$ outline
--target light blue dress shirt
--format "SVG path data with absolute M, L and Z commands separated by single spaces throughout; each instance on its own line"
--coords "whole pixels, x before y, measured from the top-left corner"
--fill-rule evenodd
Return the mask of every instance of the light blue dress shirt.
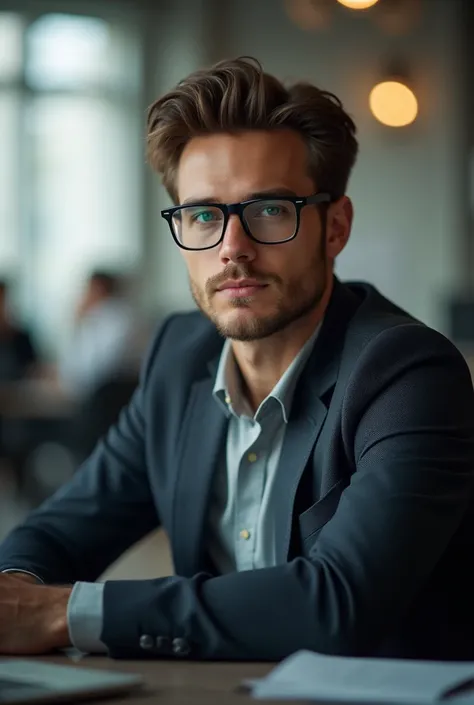
M 215 475 L 208 517 L 209 554 L 220 573 L 271 567 L 276 564 L 275 528 L 277 518 L 274 513 L 273 489 L 296 384 L 315 343 L 320 327 L 318 326 L 270 393 L 253 413 L 243 393 L 240 374 L 229 339 L 225 342 L 221 355 L 213 391 L 213 396 L 229 418 L 225 454 Z M 87 653 L 107 653 L 107 648 L 100 639 L 103 623 L 103 603 L 104 583 L 77 582 L 74 586 L 68 604 L 68 625 L 71 642 L 79 651 Z
M 221 356 L 214 387 L 213 394 L 229 416 L 225 457 L 221 458 L 211 495 L 208 534 L 210 538 L 209 554 L 216 568 L 222 573 L 271 567 L 276 565 L 275 529 L 277 520 L 274 510 L 273 493 L 276 475 L 296 384 L 300 374 L 311 352 L 318 333 L 319 327 L 300 351 L 268 396 L 261 403 L 254 414 L 242 391 L 240 372 L 233 354 L 230 340 L 226 341 Z

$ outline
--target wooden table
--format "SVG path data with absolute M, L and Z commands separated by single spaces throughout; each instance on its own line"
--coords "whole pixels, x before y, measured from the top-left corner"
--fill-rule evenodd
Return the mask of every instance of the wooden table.
M 238 689 L 244 679 L 263 677 L 276 666 L 272 663 L 260 663 L 194 662 L 170 660 L 120 661 L 97 656 L 89 656 L 75 662 L 65 656 L 36 657 L 31 660 L 37 660 L 77 667 L 111 670 L 117 670 L 121 672 L 137 673 L 143 676 L 146 684 L 145 689 L 125 697 L 118 697 L 106 701 L 113 705 L 197 705 L 244 705 L 254 702 L 248 694 Z M 105 701 L 94 700 L 86 702 L 93 704 Z M 276 701 L 263 701 L 269 705 Z

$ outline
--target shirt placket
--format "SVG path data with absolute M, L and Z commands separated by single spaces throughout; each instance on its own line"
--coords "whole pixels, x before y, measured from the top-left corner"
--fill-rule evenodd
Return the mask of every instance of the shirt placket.
M 262 430 L 260 424 L 250 419 L 245 419 L 245 423 L 250 425 L 248 435 L 253 438 L 243 454 L 239 464 L 237 483 L 235 522 L 234 527 L 235 553 L 237 570 L 251 570 L 253 566 L 257 536 L 256 535 L 260 506 L 263 493 L 265 477 L 265 456 L 261 449 L 261 440 Z

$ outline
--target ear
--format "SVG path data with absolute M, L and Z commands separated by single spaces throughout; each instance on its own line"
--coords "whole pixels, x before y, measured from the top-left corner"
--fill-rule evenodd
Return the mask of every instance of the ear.
M 349 197 L 345 196 L 331 204 L 328 209 L 327 216 L 326 251 L 328 258 L 333 260 L 337 257 L 347 244 L 351 231 L 353 219 L 353 207 L 352 202 Z

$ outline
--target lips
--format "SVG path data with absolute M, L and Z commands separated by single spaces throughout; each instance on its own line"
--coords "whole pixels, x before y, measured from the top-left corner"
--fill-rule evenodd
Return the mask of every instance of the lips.
M 255 280 L 246 279 L 242 280 L 234 280 L 228 281 L 219 287 L 220 291 L 226 290 L 230 290 L 251 289 L 263 288 L 267 284 L 263 284 Z
M 265 284 L 249 284 L 241 285 L 239 282 L 236 286 L 233 282 L 232 285 L 228 284 L 223 288 L 219 289 L 217 294 L 229 300 L 242 299 L 247 299 L 255 297 L 268 286 Z

